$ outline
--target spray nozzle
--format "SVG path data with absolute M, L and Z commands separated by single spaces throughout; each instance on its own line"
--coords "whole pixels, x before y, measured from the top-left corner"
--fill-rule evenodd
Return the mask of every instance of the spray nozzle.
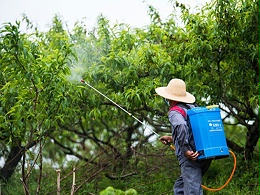
M 79 80 L 83 83 L 85 83 L 84 79 Z

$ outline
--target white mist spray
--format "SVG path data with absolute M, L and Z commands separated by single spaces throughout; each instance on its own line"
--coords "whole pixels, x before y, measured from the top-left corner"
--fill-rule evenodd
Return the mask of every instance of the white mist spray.
M 78 64 L 74 65 L 73 64 L 70 68 L 70 73 L 72 73 L 68 76 L 67 77 L 67 78 L 70 82 L 75 83 L 80 82 L 81 78 L 82 79 L 84 72 L 84 67 L 82 65 Z
M 71 75 L 67 76 L 68 81 L 72 82 L 73 83 L 79 83 L 88 67 L 92 62 L 87 59 L 91 59 L 91 53 L 87 52 L 90 50 L 88 50 L 82 45 L 78 45 L 73 47 L 73 49 L 76 54 L 76 58 L 72 58 L 69 62 L 71 62 L 71 64 L 69 63 L 70 70 L 70 74 Z

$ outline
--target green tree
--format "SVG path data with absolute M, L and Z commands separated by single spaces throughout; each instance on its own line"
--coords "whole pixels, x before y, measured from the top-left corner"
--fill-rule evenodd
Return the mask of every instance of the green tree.
M 46 33 L 41 33 L 36 30 L 32 35 L 19 32 L 19 21 L 15 24 L 6 24 L 1 30 L 0 46 L 1 76 L 0 100 L 1 124 L 1 152 L 7 159 L 0 173 L 1 179 L 9 179 L 20 159 L 25 173 L 25 159 L 36 159 L 49 158 L 61 164 L 66 155 L 72 155 L 89 164 L 89 172 L 82 174 L 84 180 L 77 190 L 101 172 L 109 179 L 114 180 L 137 174 L 140 169 L 146 174 L 146 170 L 159 170 L 163 162 L 150 162 L 146 154 L 153 152 L 157 145 L 157 137 L 147 128 L 155 130 L 158 134 L 170 133 L 170 128 L 166 116 L 167 108 L 161 98 L 154 96 L 156 87 L 166 85 L 172 77 L 183 78 L 187 83 L 188 88 L 197 98 L 197 103 L 201 105 L 219 104 L 227 115 L 224 122 L 236 127 L 243 124 L 247 129 L 247 141 L 245 145 L 246 158 L 250 160 L 254 148 L 259 138 L 258 87 L 258 5 L 254 0 L 232 1 L 219 1 L 215 0 L 199 13 L 193 14 L 182 4 L 176 3 L 175 6 L 182 9 L 183 29 L 175 24 L 176 19 L 173 14 L 166 22 L 162 22 L 158 13 L 152 6 L 148 8 L 152 23 L 144 29 L 132 28 L 124 24 L 117 24 L 111 27 L 108 20 L 100 15 L 97 28 L 87 32 L 83 23 L 76 23 L 73 32 L 67 33 L 63 28 L 62 22 L 55 16 L 51 29 Z M 148 126 L 143 125 L 86 85 L 79 83 L 81 78 L 117 103 Z M 228 139 L 228 143 L 231 148 L 239 152 L 244 149 Z M 23 181 L 25 187 L 28 176 L 23 172 Z M 37 145 L 38 152 L 32 152 L 31 147 Z M 34 161 L 40 165 L 43 160 Z
M 194 93 L 200 105 L 220 104 L 223 111 L 228 112 L 224 122 L 234 125 L 245 124 L 255 133 L 250 135 L 254 140 L 248 141 L 251 145 L 255 146 L 258 140 L 258 109 L 256 83 L 258 73 L 253 71 L 257 64 L 252 63 L 251 74 L 248 79 L 253 78 L 244 89 L 249 91 L 252 95 L 251 101 L 244 104 L 252 107 L 253 114 L 250 120 L 254 121 L 253 125 L 246 123 L 249 118 L 244 117 L 234 121 L 230 119 L 237 118 L 235 103 L 249 100 L 242 95 L 241 81 L 244 84 L 244 75 L 235 74 L 239 77 L 234 81 L 234 70 L 241 66 L 234 62 L 241 61 L 231 52 L 240 45 L 239 39 L 243 42 L 245 37 L 235 37 L 236 33 L 234 35 L 237 45 L 229 45 L 233 49 L 227 50 L 226 58 L 219 62 L 219 53 L 223 41 L 221 28 L 222 22 L 218 22 L 216 9 L 231 9 L 234 4 L 225 4 L 221 6 L 214 1 L 212 6 L 205 7 L 202 13 L 190 14 L 183 4 L 176 5 L 182 8 L 185 27 L 181 28 L 175 25 L 174 17 L 163 23 L 155 10 L 150 6 L 151 23 L 147 29 L 132 29 L 125 25 L 116 25 L 111 28 L 104 18 L 100 18 L 98 32 L 93 34 L 96 47 L 104 47 L 97 50 L 102 51 L 100 60 L 87 67 L 84 77 L 92 85 L 151 127 L 160 134 L 170 132 L 165 119 L 166 108 L 160 98 L 154 98 L 154 88 L 166 84 L 172 77 L 180 77 L 187 81 L 189 89 Z M 88 109 L 84 113 L 84 120 L 82 120 L 81 130 L 70 129 L 65 127 L 68 131 L 83 135 L 81 143 L 86 143 L 86 139 L 93 140 L 88 147 L 94 150 L 111 148 L 105 157 L 113 162 L 121 160 L 125 167 L 120 163 L 114 164 L 121 175 L 131 171 L 126 167 L 133 154 L 132 145 L 139 149 L 150 144 L 148 140 L 154 135 L 150 131 L 148 136 L 143 136 L 145 128 L 127 114 L 86 86 L 87 95 Z M 255 7 L 245 7 L 236 13 L 236 20 L 242 19 L 245 13 L 249 14 L 248 18 L 250 22 L 250 17 L 254 18 L 256 11 Z M 234 150 L 240 153 L 243 149 L 239 145 L 233 142 L 228 137 L 228 144 Z M 225 60 L 231 60 L 230 68 L 221 67 Z M 237 80 L 240 87 L 233 87 L 230 83 Z M 241 63 L 246 60 L 250 61 L 249 55 L 244 55 Z M 257 22 L 248 27 L 257 29 Z M 253 149 L 247 155 L 247 160 L 251 157 Z M 230 105 L 226 103 L 225 96 L 228 96 Z M 235 32 L 238 27 L 230 25 Z M 257 52 L 258 44 L 254 42 L 255 47 Z M 121 138 L 120 144 L 115 140 Z M 255 57 L 252 62 L 258 63 Z M 233 99 L 234 97 L 238 98 L 237 93 L 241 99 Z M 110 175 L 116 169 L 111 169 Z M 245 71 L 249 67 L 242 67 Z M 218 84 L 222 82 L 225 87 Z M 255 85 L 249 85 L 255 81 Z M 221 70 L 217 68 L 225 68 Z
M 209 6 L 205 8 L 201 14 L 189 14 L 187 9 L 183 8 L 183 19 L 185 23 L 185 34 L 186 41 L 182 49 L 184 54 L 181 62 L 185 65 L 184 72 L 185 70 L 184 78 L 186 78 L 199 101 L 206 99 L 206 104 L 219 104 L 221 108 L 226 114 L 224 123 L 231 126 L 240 125 L 246 127 L 247 131 L 245 147 L 244 148 L 246 159 L 251 159 L 253 154 L 254 149 L 259 139 L 259 106 L 258 102 L 259 62 L 258 58 L 259 48 L 258 28 L 259 24 L 258 13 L 258 2 L 253 0 L 248 0 L 238 1 L 234 0 L 230 1 L 217 1 L 212 2 Z M 240 153 L 243 149 L 238 147 L 236 144 L 229 141 L 229 145 Z
M 22 164 L 23 184 L 26 185 L 28 177 L 25 173 L 25 161 L 30 160 L 42 167 L 42 146 L 46 142 L 46 137 L 56 130 L 61 122 L 66 123 L 68 114 L 74 110 L 69 106 L 70 102 L 68 97 L 69 85 L 66 84 L 65 76 L 69 71 L 67 64 L 68 56 L 71 52 L 71 43 L 69 43 L 67 34 L 62 28 L 61 23 L 56 16 L 53 21 L 53 25 L 47 34 L 40 33 L 36 28 L 34 34 L 25 34 L 20 31 L 20 21 L 14 24 L 8 23 L 1 28 L 0 48 L 1 64 L 1 89 L 0 114 L 1 112 L 0 122 L 1 154 L 6 157 L 5 165 L 0 169 L 0 178 L 5 181 L 10 178 L 21 158 L 23 158 Z M 28 28 L 33 29 L 28 19 L 27 20 Z M 36 153 L 32 151 L 32 147 L 38 148 Z

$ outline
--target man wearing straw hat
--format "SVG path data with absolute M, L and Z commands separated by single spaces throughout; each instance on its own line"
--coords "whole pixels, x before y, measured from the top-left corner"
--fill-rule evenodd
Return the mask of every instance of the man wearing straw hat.
M 202 195 L 203 191 L 201 185 L 202 181 L 202 177 L 209 167 L 212 160 L 197 160 L 199 154 L 196 150 L 192 133 L 191 129 L 187 123 L 187 110 L 194 107 L 195 98 L 193 95 L 186 91 L 186 85 L 184 81 L 180 79 L 172 79 L 166 87 L 159 87 L 155 89 L 156 93 L 161 96 L 168 102 L 169 108 L 168 117 L 171 124 L 172 134 L 171 136 L 162 136 L 160 139 L 163 144 L 167 144 L 172 143 L 175 145 L 175 155 L 177 156 L 181 170 L 181 175 L 176 181 L 174 185 L 174 195 Z

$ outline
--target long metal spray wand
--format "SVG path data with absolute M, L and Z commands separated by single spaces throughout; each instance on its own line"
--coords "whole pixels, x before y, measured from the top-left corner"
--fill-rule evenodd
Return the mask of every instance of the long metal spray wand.
M 160 135 L 151 129 L 148 128 L 146 124 L 145 124 L 129 112 L 115 102 L 99 91 L 89 84 L 90 83 L 85 82 L 82 78 L 81 82 L 85 84 L 101 95 L 107 99 L 119 108 L 125 112 L 133 118 L 140 123 L 146 127 L 144 128 L 146 128 L 153 133 L 158 137 L 160 137 Z

